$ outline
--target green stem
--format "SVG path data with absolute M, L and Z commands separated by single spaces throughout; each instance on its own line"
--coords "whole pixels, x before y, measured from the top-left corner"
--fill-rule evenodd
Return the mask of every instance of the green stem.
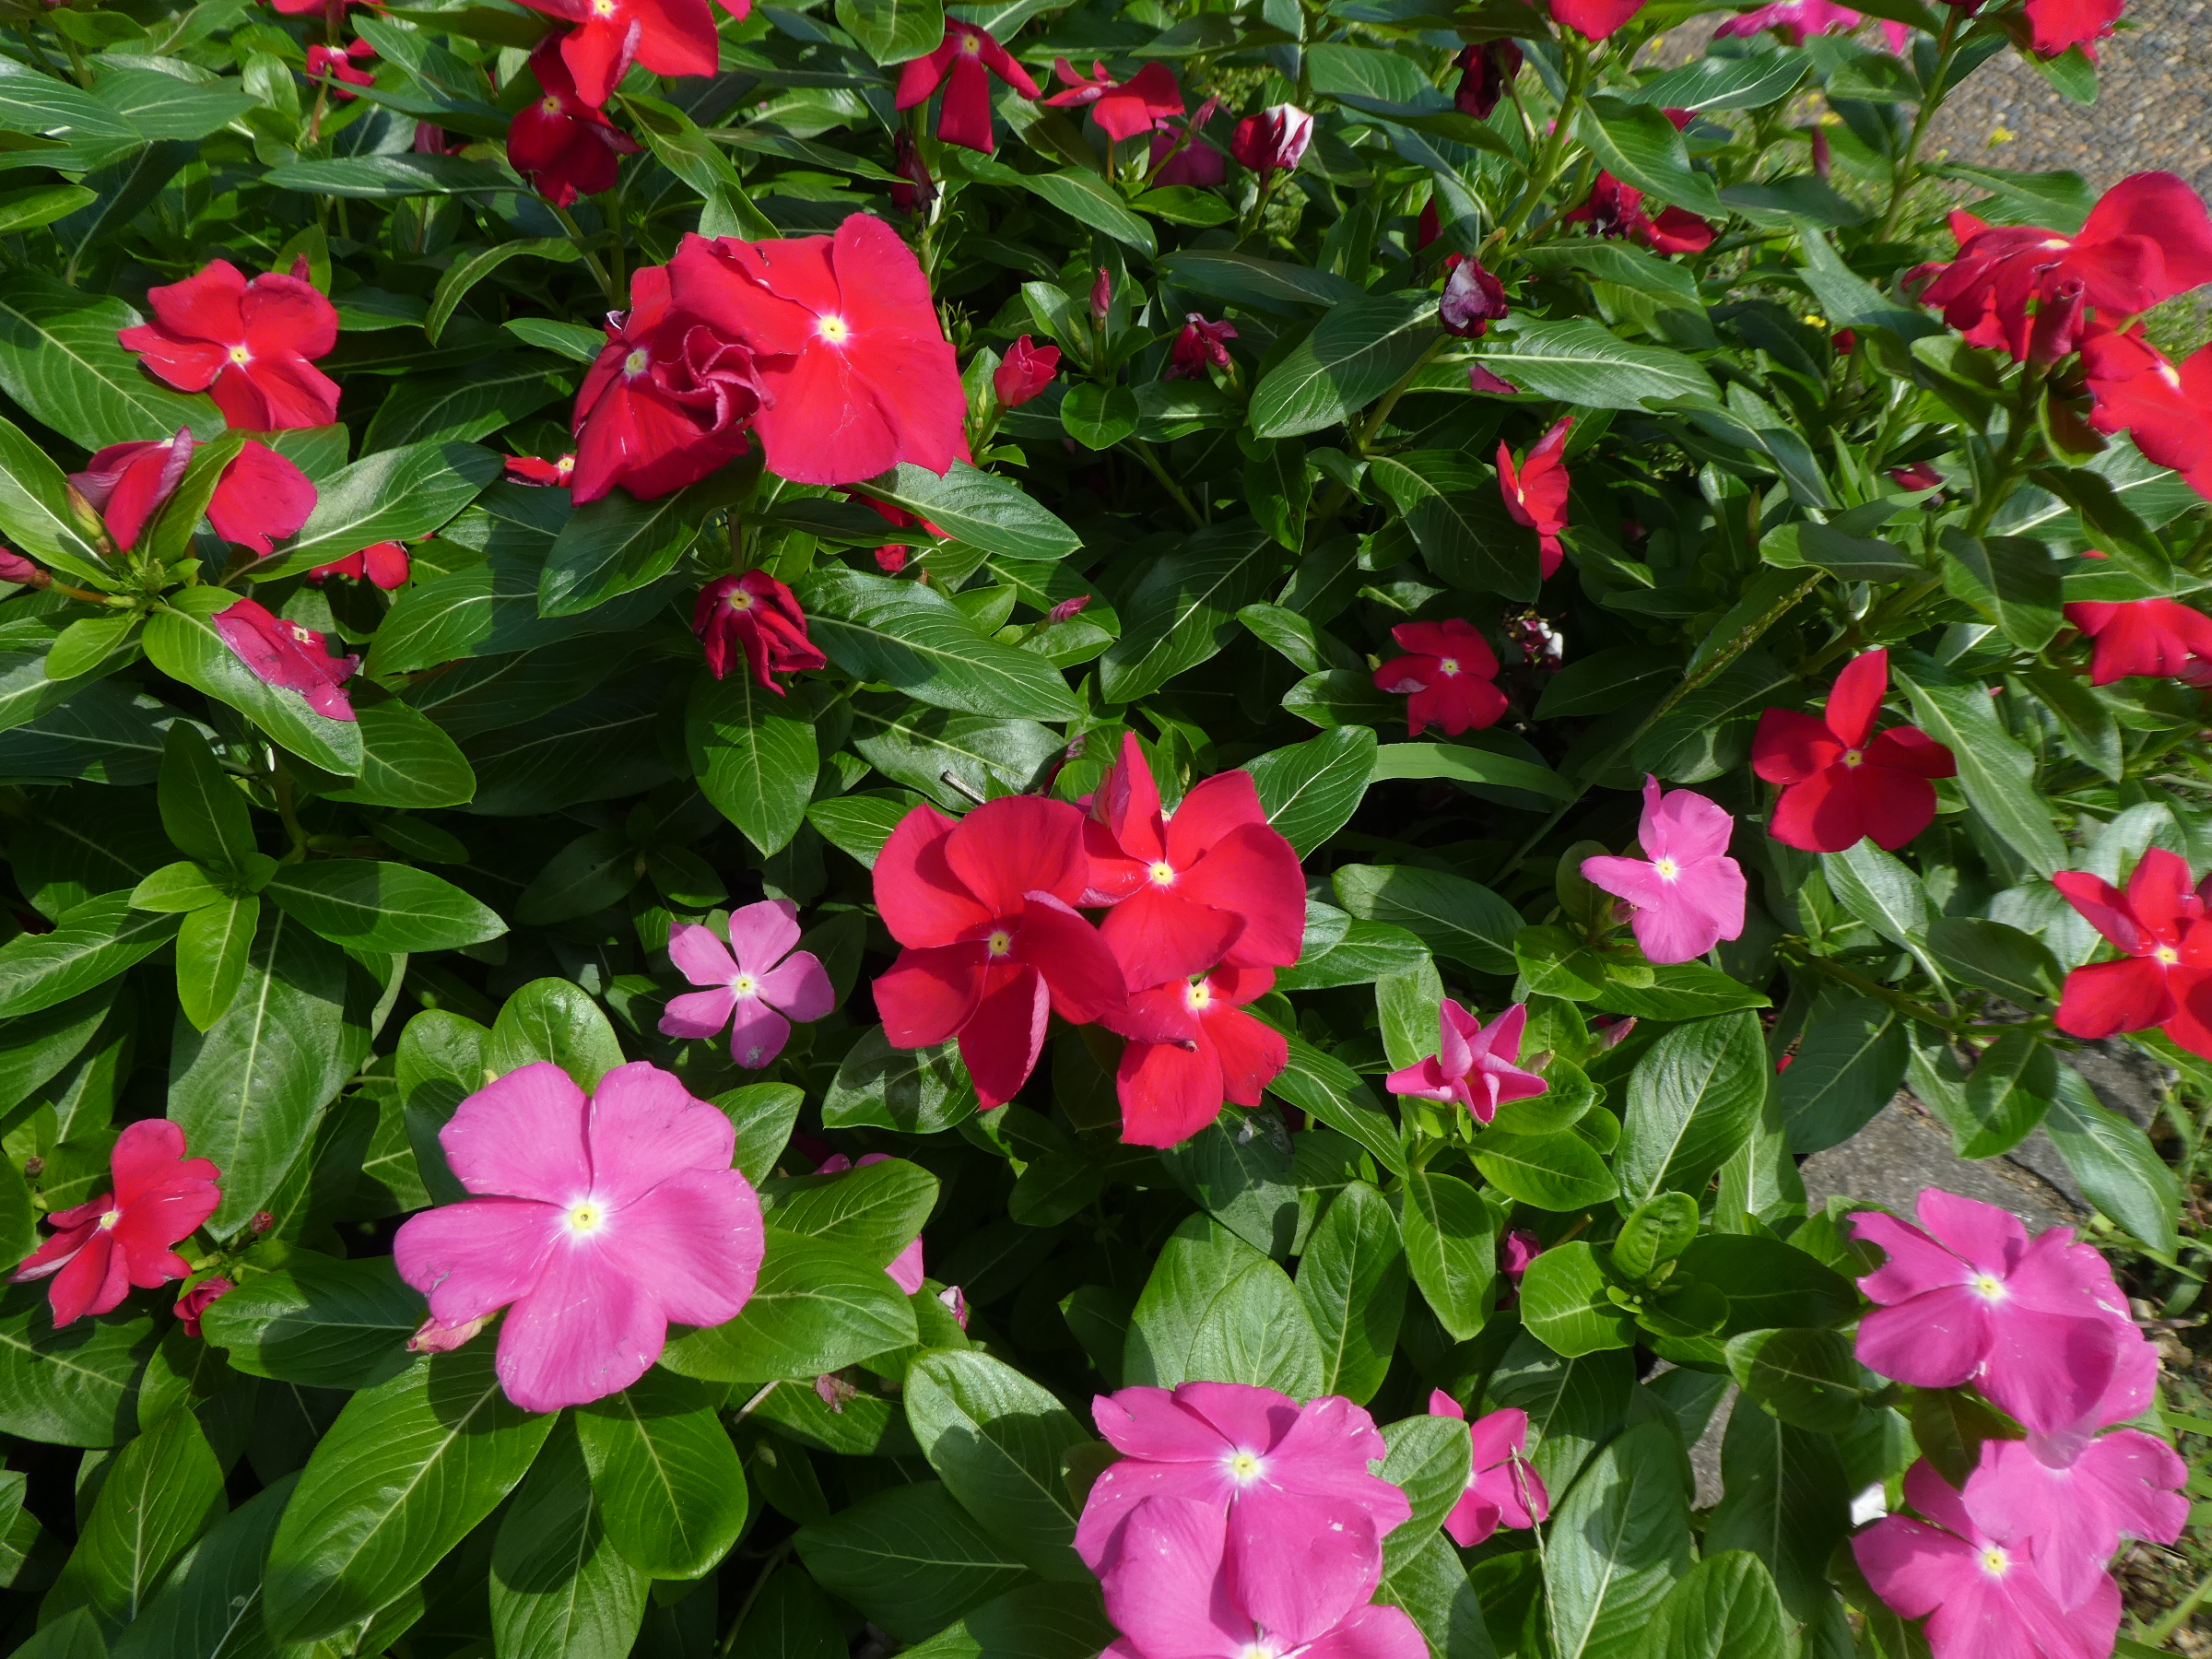
M 1917 112 L 1903 153 L 1894 165 L 1889 202 L 1874 241 L 1886 242 L 1894 234 L 1911 188 L 1917 181 L 1919 152 L 1933 117 L 1942 105 L 1950 66 L 1958 50 L 1958 26 L 1961 11 L 1947 6 L 1938 41 L 1938 56 L 1933 79 L 1934 94 L 1924 99 Z
M 737 1638 L 746 1619 L 768 1582 L 794 1548 L 794 1539 L 786 1537 L 763 1560 L 759 1573 L 738 1609 L 735 1617 L 718 1650 L 719 1659 L 728 1659 L 735 1652 Z
M 1441 334 L 1400 380 L 1384 394 L 1375 406 L 1354 437 L 1354 453 L 1364 455 L 1399 401 L 1423 369 L 1450 343 L 1451 336 Z
M 1168 473 L 1150 446 L 1139 440 L 1133 438 L 1126 441 L 1128 446 L 1189 519 L 1194 527 L 1203 528 L 1206 522 L 1184 491 Z
M 1552 128 L 1524 193 L 1507 217 L 1491 234 L 1488 241 L 1504 250 L 1520 231 L 1559 172 L 1571 132 L 1576 107 L 1583 93 L 1590 61 L 1587 48 L 1567 32 L 1562 41 L 1568 59 L 1566 84 Z
M 1917 1022 L 1956 1036 L 1965 1030 L 1965 1022 L 1949 1018 L 1888 986 L 1857 973 L 1811 951 L 1786 945 L 1783 948 L 1792 966 L 1832 980 L 1892 1006 Z
M 568 209 L 548 204 L 550 210 L 576 244 L 587 266 L 600 286 L 610 306 L 621 310 L 625 304 L 623 291 L 600 258 L 585 245 L 586 237 Z

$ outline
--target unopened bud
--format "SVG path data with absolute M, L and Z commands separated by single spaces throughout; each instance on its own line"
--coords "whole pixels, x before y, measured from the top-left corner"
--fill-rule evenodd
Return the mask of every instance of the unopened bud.
M 1085 594 L 1056 603 L 1048 612 L 1046 620 L 1048 625 L 1058 625 L 1073 619 L 1090 603 L 1091 595 Z
M 1099 267 L 1091 290 L 1089 305 L 1091 317 L 1095 324 L 1103 324 L 1111 305 L 1112 288 L 1111 275 L 1106 267 Z
M 0 581 L 22 586 L 42 588 L 50 585 L 52 578 L 47 572 L 26 559 L 4 547 L 0 547 Z
M 256 1212 L 249 1221 L 249 1230 L 255 1236 L 265 1234 L 275 1225 L 275 1218 L 272 1213 L 265 1210 Z
M 434 1354 L 449 1352 L 458 1348 L 480 1333 L 489 1323 L 492 1315 L 486 1315 L 452 1324 L 443 1324 L 433 1317 L 426 1320 L 406 1344 L 408 1352 Z

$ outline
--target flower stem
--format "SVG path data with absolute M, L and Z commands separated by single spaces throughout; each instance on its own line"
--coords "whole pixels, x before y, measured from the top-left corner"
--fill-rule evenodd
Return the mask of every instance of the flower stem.
M 1206 522 L 1182 488 L 1169 474 L 1149 445 L 1133 437 L 1127 441 L 1128 446 L 1189 519 L 1194 528 L 1204 528 Z
M 1949 69 L 1958 51 L 1958 22 L 1962 14 L 1957 8 L 1947 6 L 1938 42 L 1938 53 L 1930 95 L 1923 97 L 1903 152 L 1893 166 L 1889 201 L 1874 240 L 1886 242 L 1894 234 L 1910 190 L 1917 181 L 1919 152 L 1933 117 L 1942 105 Z
M 1590 62 L 1588 49 L 1564 30 L 1562 42 L 1568 60 L 1566 85 L 1556 112 L 1552 129 L 1522 194 L 1507 217 L 1491 234 L 1488 242 L 1499 244 L 1501 252 L 1523 229 L 1533 211 L 1559 171 L 1573 124 L 1574 113 L 1584 91 Z
M 586 265 L 601 287 L 611 308 L 622 309 L 625 303 L 622 290 L 600 258 L 585 245 L 586 238 L 570 210 L 548 203 L 547 206 L 576 244 Z

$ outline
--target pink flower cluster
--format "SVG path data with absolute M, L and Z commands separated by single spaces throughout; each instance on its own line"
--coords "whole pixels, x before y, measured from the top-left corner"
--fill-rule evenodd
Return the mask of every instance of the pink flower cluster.
M 2031 1237 L 2016 1218 L 1993 1206 L 1930 1189 L 1918 1201 L 1919 1226 L 1875 1210 L 1850 1218 L 1857 1238 L 1878 1246 L 1888 1259 L 1859 1284 L 1877 1307 L 1860 1320 L 1856 1354 L 1875 1372 L 1923 1389 L 1972 1387 L 2025 1430 L 2024 1438 L 1987 1440 L 1961 1491 L 1923 1461 L 1907 1475 L 1904 1497 L 1920 1517 L 1887 1516 L 1853 1537 L 1854 1554 L 1872 1588 L 1900 1615 L 1924 1618 L 1934 1659 L 2100 1659 L 2113 1650 L 2121 1597 L 2104 1565 L 2124 1536 L 2171 1542 L 2186 1521 L 2185 1466 L 2170 1446 L 2136 1429 L 2101 1432 L 2140 1416 L 2153 1402 L 2158 1366 L 2102 1257 L 2062 1226 Z

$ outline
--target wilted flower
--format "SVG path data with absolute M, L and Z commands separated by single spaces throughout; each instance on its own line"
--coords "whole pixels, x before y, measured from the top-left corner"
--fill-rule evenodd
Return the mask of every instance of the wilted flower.
M 742 656 L 759 684 L 781 696 L 785 692 L 772 676 L 824 668 L 829 659 L 808 639 L 806 616 L 790 589 L 761 570 L 719 578 L 702 590 L 695 607 L 693 629 L 702 643 L 707 665 L 715 678 L 724 678 Z
M 1204 378 L 1209 366 L 1227 370 L 1232 361 L 1225 341 L 1237 337 L 1237 330 L 1226 321 L 1209 322 L 1198 312 L 1186 313 L 1186 323 L 1171 349 L 1170 359 L 1163 379 Z

